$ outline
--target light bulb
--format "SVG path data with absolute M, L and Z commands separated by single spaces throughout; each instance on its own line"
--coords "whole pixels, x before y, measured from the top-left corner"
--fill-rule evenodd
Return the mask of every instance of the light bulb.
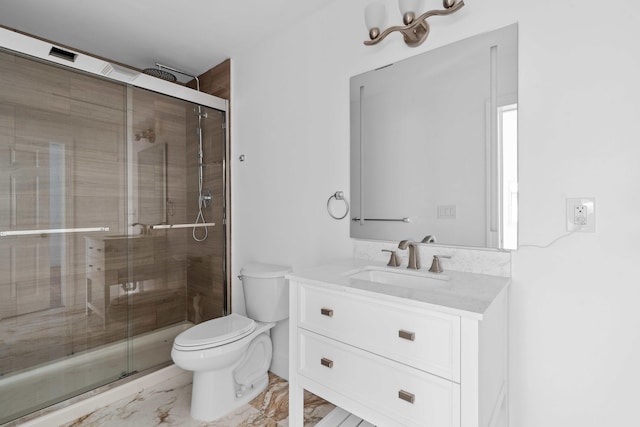
M 369 33 L 371 39 L 374 39 L 380 32 L 380 28 L 382 28 L 384 24 L 385 16 L 385 6 L 380 3 L 370 3 L 365 9 L 365 24 Z
M 408 25 L 413 21 L 418 10 L 420 5 L 420 0 L 399 0 L 399 9 L 403 17 L 404 23 Z

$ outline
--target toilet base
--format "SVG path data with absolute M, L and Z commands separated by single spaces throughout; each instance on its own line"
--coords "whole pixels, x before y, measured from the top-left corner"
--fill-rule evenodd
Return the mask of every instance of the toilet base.
M 267 388 L 268 382 L 268 373 L 266 373 L 257 380 L 250 389 L 243 390 L 241 395 L 238 397 L 234 385 L 233 376 L 230 371 L 216 371 L 212 372 L 194 372 L 193 381 L 191 407 L 191 417 L 198 420 L 207 421 L 212 421 L 220 418 L 230 413 L 239 407 L 251 401 Z

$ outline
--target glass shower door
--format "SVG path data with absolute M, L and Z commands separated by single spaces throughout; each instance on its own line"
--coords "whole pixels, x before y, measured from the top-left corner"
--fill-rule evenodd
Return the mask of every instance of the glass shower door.
M 109 347 L 108 343 L 123 342 L 128 336 L 126 326 L 105 327 L 104 319 L 87 309 L 87 292 L 99 286 L 99 276 L 105 273 L 103 264 L 87 255 L 88 241 L 110 234 L 108 230 L 117 230 L 127 221 L 123 214 L 126 205 L 125 148 L 125 91 L 122 86 L 0 51 L 0 253 L 0 423 L 4 422 L 115 380 L 127 371 L 127 345 Z M 109 357 L 95 357 L 95 350 Z
M 142 371 L 166 362 L 176 333 L 195 323 L 222 316 L 226 308 L 226 282 L 225 278 L 226 244 L 224 228 L 224 194 L 225 116 L 223 112 L 141 89 L 129 88 L 128 121 L 130 128 L 128 151 L 128 168 L 130 180 L 127 204 L 128 218 L 130 236 L 141 245 L 146 242 L 147 256 L 140 250 L 133 250 L 132 278 L 129 297 L 131 336 L 142 338 L 132 341 L 132 370 Z M 168 334 L 172 338 L 151 343 L 144 341 L 144 336 L 153 332 L 161 335 Z
M 226 314 L 225 152 L 225 113 L 159 94 L 71 71 L 0 50 L 0 424 L 131 375 L 170 363 L 171 344 L 178 333 L 193 324 Z

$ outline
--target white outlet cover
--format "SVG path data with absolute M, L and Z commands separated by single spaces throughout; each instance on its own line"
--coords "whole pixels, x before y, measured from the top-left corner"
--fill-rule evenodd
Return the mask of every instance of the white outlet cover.
M 585 197 L 581 198 L 566 198 L 566 217 L 567 231 L 571 232 L 575 231 L 580 232 L 595 232 L 596 219 L 595 198 L 591 197 Z M 586 209 L 586 224 L 582 225 L 576 223 L 576 217 L 575 213 L 578 206 L 584 206 Z

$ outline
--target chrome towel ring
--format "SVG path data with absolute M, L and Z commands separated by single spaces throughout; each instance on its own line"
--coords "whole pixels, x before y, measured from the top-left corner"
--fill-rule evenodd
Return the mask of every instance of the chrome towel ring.
M 349 211 L 349 202 L 345 199 L 343 191 L 338 191 L 331 195 L 327 201 L 327 210 L 330 216 L 336 220 L 340 220 L 344 218 L 348 215 Z M 343 201 L 345 205 L 345 211 L 342 216 L 338 216 L 334 215 L 331 209 L 331 203 L 332 199 L 339 200 Z

